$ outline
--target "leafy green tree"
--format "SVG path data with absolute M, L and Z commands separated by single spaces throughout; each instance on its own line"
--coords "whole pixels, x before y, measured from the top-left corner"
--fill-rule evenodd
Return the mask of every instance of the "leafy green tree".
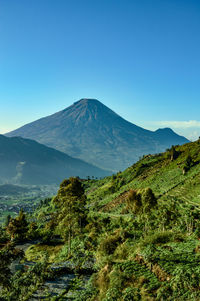
M 18 217 L 14 218 L 11 218 L 9 223 L 7 227 L 7 232 L 11 235 L 11 239 L 15 239 L 15 238 L 19 240 L 23 240 L 26 236 L 26 234 L 28 230 L 28 223 L 26 219 L 26 215 L 23 210 L 22 208 L 19 213 Z
M 35 222 L 31 222 L 29 225 L 28 229 L 27 236 L 29 239 L 34 239 L 38 238 L 39 234 L 38 228 L 36 223 Z
M 183 173 L 184 175 L 187 171 L 191 170 L 190 169 L 193 165 L 193 161 L 191 155 L 188 155 L 186 158 L 185 163 L 183 167 Z
M 11 272 L 9 267 L 12 261 L 22 257 L 24 256 L 24 252 L 22 250 L 15 248 L 14 247 L 12 244 L 7 244 L 5 247 L 0 250 L 0 284 L 4 287 L 9 288 L 11 275 Z
M 57 218 L 58 226 L 62 233 L 64 230 L 64 236 L 68 238 L 69 253 L 71 253 L 71 241 L 75 234 L 81 233 L 83 228 L 86 223 L 86 207 L 85 209 L 86 202 L 86 198 L 83 187 L 81 181 L 77 178 L 72 177 L 66 180 L 61 183 L 60 188 L 57 195 L 53 201 L 58 209 L 58 213 L 56 217 Z
M 157 205 L 157 200 L 151 188 L 146 188 L 145 190 L 139 191 L 130 189 L 130 190 L 128 193 L 127 198 L 126 200 L 128 209 L 130 209 L 133 213 L 137 214 L 138 213 L 147 213 Z
M 135 190 L 131 189 L 130 189 L 128 193 L 126 201 L 127 201 L 127 205 L 128 209 L 129 209 L 134 213 L 136 214 L 140 212 L 142 207 L 142 205 L 141 194 Z
M 157 203 L 157 200 L 151 188 L 146 188 L 142 193 L 142 198 L 143 212 L 148 212 L 152 209 L 156 207 Z
M 173 161 L 178 158 L 179 154 L 180 153 L 176 150 L 175 146 L 172 145 L 171 150 L 170 148 L 170 153 L 171 161 Z
M 9 238 L 5 230 L 1 225 L 0 227 L 0 244 L 4 244 L 8 242 L 9 240 Z
M 6 228 L 7 227 L 11 219 L 11 215 L 7 215 L 6 218 L 5 223 Z

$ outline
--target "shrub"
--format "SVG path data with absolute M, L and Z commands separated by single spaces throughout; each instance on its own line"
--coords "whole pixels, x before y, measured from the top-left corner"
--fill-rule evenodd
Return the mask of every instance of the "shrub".
M 170 153 L 171 161 L 173 161 L 178 158 L 179 154 L 178 150 L 177 152 L 175 146 L 172 145 L 171 150 L 170 148 Z
M 191 156 L 189 155 L 188 155 L 185 161 L 185 163 L 183 167 L 183 173 L 184 175 L 187 171 L 191 170 L 190 169 L 193 165 L 193 161 Z
M 140 211 L 142 207 L 141 194 L 136 191 L 131 189 L 128 193 L 126 201 L 127 201 L 127 205 L 128 209 L 130 209 L 132 212 L 137 214 L 139 211 L 140 213 Z
M 165 232 L 160 232 L 154 233 L 143 238 L 142 241 L 141 245 L 142 247 L 147 246 L 153 244 L 161 244 L 169 242 L 174 240 L 174 235 L 172 231 L 163 231 Z
M 142 200 L 143 208 L 143 212 L 148 212 L 152 209 L 157 205 L 157 200 L 151 188 L 146 188 L 142 193 Z
M 102 252 L 106 255 L 110 255 L 114 253 L 115 250 L 119 243 L 121 243 L 122 240 L 118 231 L 116 234 L 108 236 L 103 240 L 102 240 L 100 244 L 100 248 L 99 248 L 101 252 Z
M 139 289 L 133 287 L 130 287 L 126 288 L 123 292 L 123 299 L 121 300 L 126 301 L 137 301 L 141 300 L 141 295 L 140 297 Z

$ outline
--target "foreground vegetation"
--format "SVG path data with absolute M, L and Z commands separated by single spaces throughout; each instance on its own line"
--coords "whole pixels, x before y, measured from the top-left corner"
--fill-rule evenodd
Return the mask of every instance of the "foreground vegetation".
M 32 214 L 27 216 L 22 210 L 16 218 L 11 218 L 1 230 L 0 235 L 0 268 L 1 300 L 37 300 L 41 297 L 46 300 L 102 300 L 106 301 L 119 300 L 200 300 L 200 163 L 200 140 L 196 142 L 174 147 L 161 154 L 146 156 L 125 171 L 101 180 L 82 180 L 75 178 L 64 180 L 61 184 L 57 194 L 54 198 L 45 200 Z M 48 281 L 57 279 L 66 273 L 72 276 L 65 286 L 63 290 L 54 294 L 49 291 L 47 285 Z M 29 242 L 28 247 L 23 247 Z

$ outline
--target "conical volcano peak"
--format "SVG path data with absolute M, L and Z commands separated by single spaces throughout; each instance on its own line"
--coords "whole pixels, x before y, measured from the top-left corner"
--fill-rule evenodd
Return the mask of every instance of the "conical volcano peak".
M 82 98 L 69 107 L 62 111 L 61 110 L 61 115 L 63 111 L 66 119 L 69 115 L 74 118 L 72 119 L 71 120 L 72 124 L 75 120 L 76 124 L 81 121 L 83 122 L 82 126 L 86 126 L 87 122 L 96 121 L 98 120 L 99 122 L 103 123 L 110 120 L 110 118 L 122 118 L 114 112 L 109 108 L 98 100 L 97 99 L 87 98 Z
M 92 98 L 82 98 L 78 101 L 81 102 L 95 102 L 100 103 L 100 101 L 96 99 Z
M 90 98 L 83 98 L 79 100 L 73 103 L 75 104 L 73 105 L 77 104 L 88 105 L 88 104 L 97 105 L 103 105 L 99 100 Z
M 39 142 L 55 148 L 72 156 L 83 160 L 105 169 L 116 171 L 121 170 L 129 166 L 141 156 L 145 154 L 154 153 L 158 153 L 173 145 L 189 142 L 186 139 L 175 134 L 172 135 L 164 130 L 159 130 L 155 132 L 149 131 L 135 125 L 127 121 L 113 111 L 97 99 L 87 98 L 82 98 L 67 108 L 54 114 L 26 125 L 8 134 L 8 136 L 19 136 L 34 139 Z

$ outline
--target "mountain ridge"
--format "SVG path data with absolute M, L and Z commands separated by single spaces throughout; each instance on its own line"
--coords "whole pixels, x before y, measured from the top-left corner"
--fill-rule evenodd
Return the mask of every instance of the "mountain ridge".
M 190 141 L 185 138 L 176 134 L 175 132 L 161 129 L 154 132 L 138 126 L 126 120 L 96 99 L 91 99 L 83 98 L 63 110 L 25 125 L 18 129 L 6 134 L 8 137 L 19 136 L 32 139 L 66 153 L 72 156 L 86 161 L 99 167 L 110 170 L 116 171 L 124 169 L 136 161 L 141 156 L 145 154 L 161 152 L 173 144 L 182 144 Z
M 72 176 L 77 176 L 86 178 L 88 176 L 104 176 L 108 173 L 79 159 L 72 158 L 66 154 L 41 144 L 33 140 L 20 137 L 7 137 L 0 134 L 0 163 L 1 167 L 0 174 L 0 183 L 25 184 L 48 184 L 59 183 L 64 178 Z

